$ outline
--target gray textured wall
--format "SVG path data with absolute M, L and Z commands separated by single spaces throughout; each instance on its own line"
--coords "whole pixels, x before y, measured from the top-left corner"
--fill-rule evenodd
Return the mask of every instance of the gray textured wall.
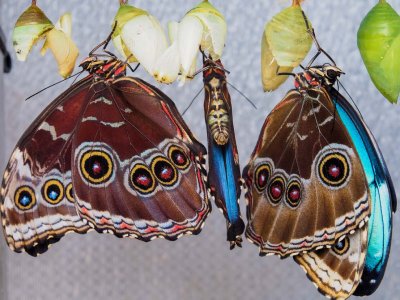
M 297 265 L 290 259 L 282 261 L 275 257 L 260 258 L 256 247 L 245 241 L 243 250 L 229 251 L 225 238 L 225 221 L 218 211 L 214 210 L 200 236 L 181 239 L 177 242 L 155 241 L 147 244 L 134 240 L 121 240 L 111 236 L 92 233 L 85 236 L 69 235 L 40 258 L 32 258 L 25 254 L 15 254 L 6 248 L 2 238 L 0 259 L 5 265 L 5 285 L 0 288 L 7 295 L 6 300 L 127 299 L 316 299 L 322 298 Z M 389 104 L 374 88 L 363 65 L 356 46 L 356 32 L 362 18 L 377 0 L 343 0 L 327 1 L 307 0 L 304 9 L 313 23 L 320 41 L 323 46 L 346 72 L 343 82 L 355 100 L 381 147 L 394 181 L 395 187 L 399 192 L 400 166 L 399 152 L 400 140 L 398 118 L 400 108 Z M 238 0 L 213 0 L 214 4 L 228 17 L 229 33 L 224 59 L 225 67 L 231 71 L 230 80 L 256 103 L 258 110 L 254 110 L 236 93 L 232 91 L 237 138 L 242 166 L 246 163 L 258 137 L 259 131 L 267 114 L 293 84 L 289 81 L 275 93 L 263 94 L 260 82 L 260 39 L 265 22 L 290 2 L 289 1 L 263 0 L 242 1 Z M 61 84 L 42 93 L 28 102 L 24 102 L 24 98 L 59 79 L 55 63 L 50 54 L 41 59 L 36 48 L 26 63 L 15 62 L 13 72 L 5 77 L 5 97 L 0 99 L 5 108 L 5 136 L 0 136 L 1 144 L 8 156 L 19 137 L 41 110 L 62 91 L 68 87 L 68 83 Z M 65 10 L 73 13 L 73 35 L 83 55 L 103 39 L 109 33 L 111 21 L 117 9 L 117 1 L 95 0 L 80 1 L 76 0 L 62 1 L 38 0 L 39 4 L 54 22 Z M 400 257 L 397 253 L 400 245 L 398 219 L 396 215 L 392 251 L 385 278 L 380 288 L 370 299 L 396 299 L 400 293 Z M 131 2 L 150 11 L 161 19 L 164 24 L 171 19 L 177 20 L 198 1 L 176 0 L 139 0 Z M 2 0 L 0 23 L 10 40 L 11 30 L 18 16 L 31 1 Z M 203 84 L 200 77 L 182 89 L 175 85 L 161 87 L 176 103 L 182 111 Z M 202 112 L 202 102 L 201 97 L 184 117 L 198 137 L 206 143 Z M 392 5 L 400 12 L 400 1 L 392 0 Z M 136 74 L 154 83 L 147 75 L 140 71 Z

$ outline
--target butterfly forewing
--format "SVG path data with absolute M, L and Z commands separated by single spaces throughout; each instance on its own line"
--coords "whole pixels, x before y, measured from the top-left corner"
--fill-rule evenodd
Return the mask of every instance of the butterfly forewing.
M 198 233 L 210 210 L 203 171 L 201 164 L 206 151 L 202 145 L 196 141 L 181 118 L 173 102 L 154 87 L 138 79 L 124 77 L 109 84 L 101 81 L 93 84 L 94 95 L 89 102 L 73 140 L 73 183 L 75 190 L 78 210 L 81 216 L 89 221 L 97 231 L 109 231 L 119 236 L 130 236 L 149 241 L 154 237 L 163 237 L 173 240 L 185 233 Z
M 336 114 L 335 107 L 324 87 L 316 89 L 310 89 L 302 93 L 296 90 L 291 90 L 269 115 L 262 129 L 258 142 L 243 176 L 249 189 L 246 195 L 248 202 L 248 223 L 246 234 L 249 239 L 261 247 L 261 254 L 277 254 L 285 256 L 329 245 L 355 229 L 363 225 L 370 212 L 369 193 L 363 169 L 353 143 L 345 127 Z
M 89 76 L 70 88 L 45 109 L 41 115 L 35 120 L 22 137 L 13 152 L 5 171 L 1 191 L 1 203 L 2 221 L 7 242 L 12 249 L 18 252 L 24 250 L 33 255 L 46 251 L 49 244 L 58 241 L 66 232 L 73 231 L 83 233 L 89 229 L 86 221 L 77 214 L 75 209 L 71 173 L 71 138 L 78 123 L 86 102 L 86 97 L 91 85 L 92 80 Z

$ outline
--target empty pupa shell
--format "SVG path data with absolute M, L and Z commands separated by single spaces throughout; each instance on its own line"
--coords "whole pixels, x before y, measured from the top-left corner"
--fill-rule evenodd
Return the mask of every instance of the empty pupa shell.
M 79 50 L 73 41 L 71 37 L 72 31 L 72 17 L 70 13 L 65 13 L 67 14 L 62 15 L 56 24 L 55 27 L 46 33 L 46 40 L 41 50 L 41 54 L 44 55 L 49 48 L 54 56 L 57 62 L 59 70 L 59 74 L 65 78 L 71 75 L 75 65 L 76 60 L 79 54 Z
M 128 22 L 134 18 L 143 15 L 149 15 L 146 11 L 130 5 L 122 4 L 116 14 L 114 18 L 113 26 L 116 26 L 112 35 L 112 40 L 114 45 L 124 58 L 125 59 L 129 58 L 128 60 L 130 63 L 137 62 L 137 60 L 130 51 L 123 40 L 121 35 L 122 29 L 126 24 Z
M 267 40 L 265 34 L 263 34 L 261 50 L 261 65 L 262 81 L 263 87 L 265 92 L 269 92 L 274 90 L 278 88 L 283 82 L 285 82 L 289 75 L 280 75 L 277 73 L 290 73 L 293 71 L 293 67 L 279 67 L 274 57 L 270 48 Z
M 298 1 L 293 1 L 293 5 L 274 16 L 272 20 L 266 24 L 262 39 L 261 54 L 261 60 L 262 82 L 264 91 L 272 91 L 276 89 L 287 79 L 288 75 L 280 75 L 277 73 L 290 73 L 304 60 L 312 46 L 312 39 L 308 30 L 313 27 L 303 13 Z
M 400 17 L 394 9 L 385 1 L 381 0 L 367 15 L 362 22 L 358 31 L 358 46 L 363 60 L 370 76 L 377 89 L 392 103 L 396 103 L 400 93 Z
M 13 45 L 16 53 L 17 59 L 21 61 L 25 61 L 29 53 L 34 45 L 37 41 L 45 36 L 44 34 L 50 30 L 54 27 L 50 20 L 47 17 L 40 8 L 33 4 L 26 9 L 21 15 L 18 19 L 16 23 L 14 28 L 12 37 L 13 41 Z
M 286 67 L 297 67 L 305 58 L 312 46 L 312 38 L 307 29 L 313 27 L 307 19 L 308 27 L 300 5 L 294 5 L 283 10 L 272 18 L 272 20 L 266 25 L 265 30 L 266 38 L 273 55 L 276 60 L 278 65 Z

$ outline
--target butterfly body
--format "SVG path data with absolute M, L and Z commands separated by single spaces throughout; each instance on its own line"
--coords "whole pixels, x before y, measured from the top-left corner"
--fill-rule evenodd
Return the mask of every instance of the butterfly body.
M 232 115 L 232 109 L 230 96 L 227 87 L 225 71 L 220 61 L 214 62 L 206 59 L 204 66 L 203 76 L 204 80 L 205 100 L 204 104 L 205 120 L 207 125 L 209 168 L 209 182 L 212 194 L 215 198 L 217 206 L 222 209 L 228 224 L 228 239 L 231 243 L 231 247 L 241 244 L 241 235 L 244 230 L 244 224 L 241 218 L 238 202 L 240 195 L 240 184 L 239 180 L 240 176 L 239 158 L 236 143 Z
M 12 154 L 4 175 L 1 191 L 1 208 L 4 231 L 7 242 L 12 249 L 18 252 L 25 250 L 33 255 L 46 251 L 49 244 L 58 240 L 66 233 L 71 231 L 83 233 L 92 228 L 100 232 L 112 233 L 119 237 L 133 237 L 146 241 L 159 237 L 174 240 L 183 235 L 199 233 L 210 210 L 205 179 L 207 173 L 202 167 L 206 150 L 193 136 L 171 100 L 159 90 L 140 79 L 125 76 L 126 65 L 112 56 L 102 61 L 91 55 L 81 66 L 90 74 L 71 87 L 50 104 L 25 132 Z

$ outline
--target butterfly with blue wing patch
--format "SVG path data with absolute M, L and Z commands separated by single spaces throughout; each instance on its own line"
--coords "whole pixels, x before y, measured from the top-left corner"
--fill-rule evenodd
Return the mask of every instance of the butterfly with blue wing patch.
M 296 262 L 300 264 L 321 293 L 333 299 L 346 299 L 352 294 L 360 296 L 370 295 L 377 289 L 382 280 L 389 255 L 392 229 L 392 215 L 396 208 L 396 197 L 391 179 L 383 157 L 375 140 L 360 114 L 333 86 L 339 76 L 344 73 L 335 65 L 309 66 L 301 73 L 295 75 L 295 90 L 289 91 L 285 98 L 277 106 L 266 120 L 249 165 L 245 169 L 244 174 L 249 190 L 246 195 L 249 201 L 248 215 L 249 221 L 246 233 L 249 239 L 259 245 L 262 253 L 268 254 L 293 255 Z M 318 153 L 312 161 L 312 176 L 306 180 L 300 175 L 300 180 L 306 187 L 316 178 L 331 187 L 330 197 L 319 186 L 312 197 L 314 211 L 310 210 L 312 206 L 297 212 L 305 217 L 297 216 L 296 222 L 291 221 L 292 216 L 281 207 L 279 211 L 274 213 L 268 212 L 284 198 L 289 207 L 296 209 L 309 202 L 307 189 L 296 189 L 285 183 L 285 169 L 278 179 L 276 164 L 287 166 L 293 160 L 292 168 L 310 165 L 307 158 L 304 165 L 305 152 L 295 151 L 295 160 L 286 154 L 277 158 L 268 147 L 279 149 L 278 145 L 271 145 L 271 140 L 292 143 L 293 137 L 298 139 L 295 148 L 304 140 L 309 140 L 309 153 Z M 300 224 L 306 232 L 311 221 L 317 226 L 321 223 L 313 221 L 318 216 L 329 219 L 333 217 L 326 214 L 332 204 L 346 207 L 346 202 L 358 200 L 354 193 L 358 187 L 363 187 L 366 198 L 361 218 L 355 218 L 357 226 L 353 227 L 350 222 L 344 222 L 344 231 L 326 244 L 321 244 L 320 234 L 308 239 L 292 240 L 288 243 L 273 244 L 269 241 L 280 236 L 284 238 L 298 231 L 296 226 Z M 332 143 L 341 136 L 345 136 L 346 143 Z M 325 143 L 326 155 L 321 153 L 321 138 Z M 313 116 L 313 124 L 306 125 L 309 116 Z M 352 189 L 353 194 L 343 194 L 344 189 Z M 296 128 L 287 133 L 284 128 Z M 337 215 L 338 210 L 333 210 L 333 216 Z M 357 217 L 357 206 L 353 207 Z M 353 179 L 356 185 L 349 185 Z M 287 196 L 274 197 L 285 193 Z M 345 148 L 342 144 L 346 144 L 351 148 Z M 323 129 L 328 125 L 329 131 Z M 285 145 L 283 152 L 288 151 Z

